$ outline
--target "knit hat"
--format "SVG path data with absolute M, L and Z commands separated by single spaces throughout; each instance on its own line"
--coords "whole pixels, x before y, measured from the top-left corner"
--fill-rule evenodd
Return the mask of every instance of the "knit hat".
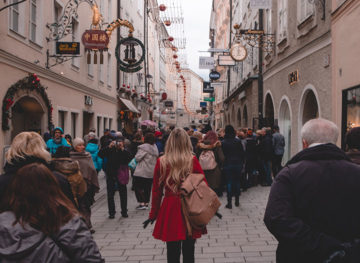
M 84 144 L 84 140 L 80 138 L 78 138 L 78 137 L 74 139 L 73 142 L 73 146 L 75 149 L 78 145 L 83 144 Z
M 54 130 L 55 133 L 57 129 L 58 130 L 61 132 L 62 135 L 64 133 L 63 129 L 60 127 L 56 127 Z

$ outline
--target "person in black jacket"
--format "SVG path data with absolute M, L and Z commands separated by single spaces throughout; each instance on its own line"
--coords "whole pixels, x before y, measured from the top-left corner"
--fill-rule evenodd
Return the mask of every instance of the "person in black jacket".
M 301 133 L 304 150 L 295 155 L 277 175 L 271 190 L 265 214 L 264 221 L 269 230 L 279 242 L 276 255 L 276 263 L 314 263 L 347 262 L 351 263 L 360 262 L 360 210 L 358 209 L 360 197 L 360 167 L 352 162 L 346 154 L 334 144 L 337 142 L 339 131 L 335 124 L 325 119 L 314 119 L 307 122 L 303 127 Z
M 34 132 L 22 132 L 16 136 L 13 140 L 11 145 L 6 155 L 6 163 L 4 167 L 4 174 L 0 175 L 0 201 L 1 201 L 6 190 L 17 170 L 21 168 L 26 165 L 37 162 L 45 165 L 50 168 L 51 157 L 50 153 L 46 149 L 46 145 L 42 137 L 38 133 Z M 74 199 L 70 185 L 66 178 L 59 173 L 52 171 L 57 180 L 59 184 L 62 191 L 69 200 L 76 206 L 76 203 Z
M 115 206 L 114 197 L 116 189 L 116 186 L 118 186 L 119 190 L 121 206 L 121 211 L 122 217 L 126 218 L 128 217 L 127 210 L 127 191 L 126 184 L 122 184 L 118 179 L 118 172 L 121 167 L 127 166 L 131 159 L 131 154 L 124 147 L 124 137 L 119 137 L 104 148 L 100 150 L 98 155 L 102 158 L 108 158 L 104 169 L 106 175 L 107 193 L 108 206 L 109 218 L 114 220 L 116 211 Z
M 273 157 L 273 142 L 272 137 L 271 130 L 272 129 L 269 128 L 265 129 L 265 134 L 261 141 L 260 142 L 259 146 L 260 156 L 262 162 L 265 179 L 265 182 L 263 182 L 263 186 L 271 186 L 273 179 L 272 181 L 271 170 L 271 164 Z
M 245 153 L 241 142 L 236 136 L 235 129 L 230 125 L 225 126 L 225 136 L 222 142 L 222 148 L 225 158 L 223 169 L 226 178 L 227 194 L 227 198 L 228 204 L 224 207 L 231 209 L 232 207 L 232 197 L 235 196 L 235 206 L 239 206 L 240 186 L 241 174 L 245 158 Z

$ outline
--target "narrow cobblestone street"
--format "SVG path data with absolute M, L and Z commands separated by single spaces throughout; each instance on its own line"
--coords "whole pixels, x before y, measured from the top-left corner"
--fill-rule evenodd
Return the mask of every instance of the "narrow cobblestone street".
M 268 187 L 256 187 L 250 189 L 242 194 L 240 198 L 240 208 L 235 207 L 231 210 L 225 209 L 224 205 L 226 201 L 224 197 L 221 199 L 222 205 L 219 212 L 223 215 L 223 219 L 214 218 L 208 226 L 208 234 L 197 241 L 195 255 L 197 263 L 202 262 L 275 262 L 275 253 L 277 242 L 273 236 L 268 232 L 262 220 L 266 203 L 270 188 Z M 115 200 L 118 210 L 115 219 L 108 219 L 105 181 L 103 173 L 99 177 L 101 184 L 101 190 L 96 198 L 97 200 L 92 209 L 93 212 L 92 219 L 95 231 L 94 237 L 106 262 L 139 262 L 143 263 L 152 262 L 157 263 L 166 262 L 166 250 L 165 243 L 154 239 L 152 236 L 153 225 L 144 230 L 142 227 L 142 222 L 147 219 L 149 210 L 138 211 L 135 208 L 137 204 L 134 193 L 130 189 L 128 184 L 128 210 L 129 218 L 122 218 L 119 209 L 119 198 L 118 193 Z

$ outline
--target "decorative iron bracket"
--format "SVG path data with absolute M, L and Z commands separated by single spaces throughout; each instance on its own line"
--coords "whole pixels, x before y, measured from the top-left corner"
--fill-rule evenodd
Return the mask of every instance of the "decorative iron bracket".
M 79 55 L 51 55 L 49 54 L 49 50 L 47 50 L 46 54 L 47 56 L 46 65 L 45 65 L 47 69 L 49 69 L 57 65 L 61 64 L 70 60 L 73 58 L 78 57 L 82 57 Z M 56 62 L 54 64 L 50 64 L 50 58 L 55 58 Z

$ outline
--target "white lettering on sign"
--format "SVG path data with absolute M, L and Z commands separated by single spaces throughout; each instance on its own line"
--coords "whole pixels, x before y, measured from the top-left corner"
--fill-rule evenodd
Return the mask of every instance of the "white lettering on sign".
M 272 0 L 250 0 L 250 9 L 271 9 L 272 7 Z
M 199 57 L 199 69 L 213 69 L 215 65 L 215 61 L 213 57 Z

